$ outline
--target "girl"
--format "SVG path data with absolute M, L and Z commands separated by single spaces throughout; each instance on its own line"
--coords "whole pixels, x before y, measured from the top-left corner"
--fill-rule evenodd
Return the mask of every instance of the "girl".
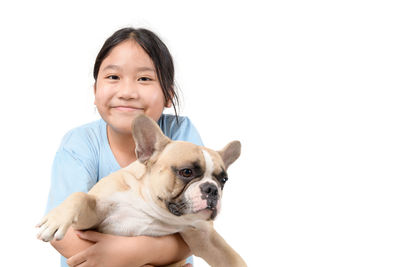
M 87 192 L 100 179 L 136 160 L 134 143 L 131 133 L 131 122 L 136 114 L 143 113 L 157 121 L 164 133 L 173 140 L 185 140 L 202 146 L 202 142 L 197 131 L 188 118 L 176 116 L 177 97 L 174 86 L 174 68 L 172 58 L 166 46 L 154 33 L 145 29 L 123 28 L 107 39 L 96 58 L 93 72 L 95 81 L 94 87 L 95 104 L 102 119 L 74 129 L 65 135 L 53 162 L 51 187 L 47 207 L 47 212 L 58 205 L 70 194 L 78 191 Z M 190 250 L 179 234 L 162 237 L 127 237 L 108 235 L 92 231 L 80 232 L 69 229 L 63 240 L 50 242 L 63 256 L 61 266 L 111 266 L 116 267 L 123 266 L 164 265 L 184 259 L 190 255 Z M 175 116 L 162 114 L 164 107 L 174 106 Z

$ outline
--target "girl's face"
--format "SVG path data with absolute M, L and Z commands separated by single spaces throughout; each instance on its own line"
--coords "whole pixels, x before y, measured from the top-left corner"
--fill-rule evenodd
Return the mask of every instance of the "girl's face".
M 165 103 L 164 97 L 156 72 L 153 62 L 141 46 L 132 40 L 128 40 L 119 44 L 112 49 L 110 53 L 103 61 L 100 66 L 97 80 L 94 87 L 95 93 L 95 104 L 101 116 L 113 130 L 120 133 L 131 134 L 131 124 L 134 117 L 140 113 L 144 113 L 156 121 L 159 119 L 165 106 L 171 107 L 172 103 Z

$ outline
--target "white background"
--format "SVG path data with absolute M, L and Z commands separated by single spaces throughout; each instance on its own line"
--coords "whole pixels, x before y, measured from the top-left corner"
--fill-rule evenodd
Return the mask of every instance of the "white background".
M 98 118 L 93 108 L 92 69 L 95 57 L 106 38 L 123 26 L 147 27 L 160 35 L 174 56 L 177 74 L 176 79 L 183 96 L 181 114 L 189 116 L 197 127 L 206 145 L 214 149 L 222 148 L 229 140 L 240 139 L 243 146 L 242 157 L 230 168 L 230 179 L 225 189 L 223 209 L 215 227 L 251 266 L 400 266 L 400 165 L 400 10 L 395 1 L 340 1 L 331 1 L 28 1 L 3 1 L 0 5 L 0 121 L 1 181 L 0 192 L 2 244 L 1 265 L 14 266 L 58 266 L 58 254 L 47 244 L 37 240 L 34 226 L 43 214 L 48 192 L 52 159 L 63 135 L 70 129 Z M 195 266 L 204 266 L 200 260 Z

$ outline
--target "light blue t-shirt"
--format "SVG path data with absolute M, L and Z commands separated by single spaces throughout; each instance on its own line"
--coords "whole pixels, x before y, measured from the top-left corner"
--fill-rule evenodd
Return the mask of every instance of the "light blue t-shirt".
M 81 126 L 70 131 L 65 135 L 57 152 L 52 166 L 51 185 L 47 204 L 46 213 L 60 204 L 70 195 L 75 192 L 88 192 L 100 179 L 121 168 L 114 156 L 109 144 L 107 136 L 106 122 L 101 119 Z M 165 135 L 171 139 L 191 142 L 198 145 L 203 145 L 200 137 L 195 127 L 187 117 L 179 117 L 179 125 L 176 121 L 175 116 L 171 115 L 163 114 L 159 120 L 158 124 Z M 66 260 L 63 256 L 61 262 L 61 267 L 67 267 Z

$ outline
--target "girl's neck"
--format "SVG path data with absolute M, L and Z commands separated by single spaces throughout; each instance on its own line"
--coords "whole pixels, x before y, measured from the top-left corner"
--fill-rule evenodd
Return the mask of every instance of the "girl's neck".
M 114 131 L 108 124 L 107 126 L 107 135 L 109 144 L 115 158 L 119 165 L 123 168 L 127 166 L 131 163 L 136 160 L 135 149 L 135 144 L 133 138 L 131 134 L 126 134 Z

